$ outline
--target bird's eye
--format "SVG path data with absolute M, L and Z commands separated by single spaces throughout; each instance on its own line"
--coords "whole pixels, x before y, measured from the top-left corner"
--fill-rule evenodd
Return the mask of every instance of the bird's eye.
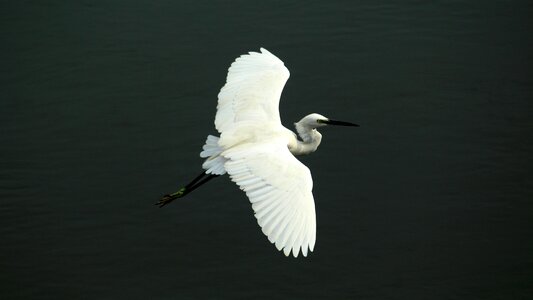
M 316 123 L 322 123 L 322 120 L 320 119 L 315 120 L 318 122 Z

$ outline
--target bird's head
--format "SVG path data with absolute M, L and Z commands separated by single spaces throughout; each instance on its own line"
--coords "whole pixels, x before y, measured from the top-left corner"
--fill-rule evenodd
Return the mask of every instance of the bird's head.
M 359 125 L 354 123 L 341 121 L 333 120 L 321 115 L 316 113 L 313 113 L 306 116 L 300 120 L 297 124 L 304 127 L 308 128 L 313 129 L 326 126 L 327 125 L 333 125 L 348 126 L 359 127 Z

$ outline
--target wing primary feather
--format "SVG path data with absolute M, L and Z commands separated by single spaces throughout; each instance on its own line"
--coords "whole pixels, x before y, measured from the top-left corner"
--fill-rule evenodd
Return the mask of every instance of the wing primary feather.
M 293 230 L 288 241 L 287 242 L 287 247 L 291 249 L 292 249 L 293 255 L 295 257 L 297 257 L 299 250 L 300 246 L 296 244 L 298 236 L 300 235 L 303 222 L 303 216 L 300 212 L 299 214 L 298 221 L 296 222 Z
M 248 196 L 249 199 L 252 204 L 263 201 L 268 200 L 270 196 L 268 193 L 266 193 L 252 198 Z
M 277 216 L 282 213 L 282 210 L 287 206 L 285 206 L 283 201 L 281 201 L 272 211 L 263 218 L 263 233 L 269 237 L 270 237 L 272 232 L 275 227 L 276 223 L 275 222 Z
M 302 231 L 305 233 L 302 240 L 302 254 L 305 258 L 307 256 L 309 245 L 309 241 L 311 233 L 311 228 L 310 230 L 311 225 L 310 218 L 309 216 L 306 216 L 306 222 L 305 220 L 306 228 Z
M 303 248 L 308 246 L 303 244 L 303 242 L 304 238 L 307 233 L 305 229 L 306 229 L 307 221 L 306 215 L 302 215 L 302 222 L 298 231 L 298 234 L 294 244 L 292 248 L 293 250 L 293 254 L 296 259 L 297 255 L 301 248 L 303 255 Z
M 264 216 L 271 212 L 278 204 L 279 202 L 283 201 L 283 200 L 279 198 L 279 196 L 274 193 L 271 200 L 267 201 L 263 201 L 256 203 L 252 205 L 256 213 L 256 218 L 262 222 Z M 262 224 L 260 224 L 261 226 L 262 228 Z
M 295 230 L 295 229 L 299 223 L 301 217 L 299 212 L 297 212 L 295 216 L 288 225 L 286 229 L 283 234 L 282 241 L 282 242 L 285 247 L 292 248 L 292 245 L 293 241 L 292 241 Z
M 316 220 L 314 219 L 311 220 L 312 224 L 312 225 L 310 229 L 310 237 L 309 248 L 312 253 L 313 253 L 316 240 Z
M 246 191 L 249 192 L 250 192 L 263 187 L 266 185 L 264 181 L 262 180 L 258 182 L 247 186 Z
M 245 187 L 245 190 L 249 189 L 249 187 L 250 185 L 255 184 L 262 181 L 261 178 L 256 177 L 252 176 L 251 177 L 239 180 L 239 185 Z
M 283 219 L 279 226 L 274 232 L 272 238 L 276 241 L 275 244 L 277 249 L 280 250 L 284 247 L 285 243 L 284 238 L 286 235 L 286 231 L 290 230 L 289 226 L 290 222 L 294 220 L 294 216 L 296 215 L 296 211 L 294 210 L 288 210 L 288 212 Z
M 272 186 L 268 185 L 267 184 L 264 188 L 252 191 L 248 194 L 249 197 L 254 198 L 257 196 L 267 193 L 268 193 L 274 190 L 274 188 Z
M 279 237 L 279 231 L 284 229 L 282 228 L 284 220 L 291 211 L 287 209 L 287 205 L 284 205 L 279 213 L 273 218 L 271 222 L 269 222 L 269 226 L 271 227 L 270 231 L 270 235 L 268 237 L 271 242 L 274 243 L 277 241 L 277 237 Z

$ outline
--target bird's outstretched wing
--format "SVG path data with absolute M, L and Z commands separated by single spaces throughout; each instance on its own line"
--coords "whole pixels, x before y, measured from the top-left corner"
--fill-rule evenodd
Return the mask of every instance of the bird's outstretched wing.
M 235 126 L 240 122 L 247 121 L 262 123 L 276 123 L 281 125 L 279 110 L 279 103 L 281 94 L 284 86 L 290 75 L 289 71 L 281 60 L 262 47 L 260 53 L 254 52 L 250 52 L 237 58 L 229 68 L 226 83 L 219 93 L 217 111 L 215 119 L 215 125 L 217 130 L 221 133 Z
M 279 250 L 283 249 L 286 256 L 292 252 L 296 258 L 301 248 L 302 255 L 307 257 L 308 249 L 313 251 L 316 239 L 316 221 L 314 201 L 312 193 L 312 178 L 309 169 L 299 161 L 289 152 L 285 140 L 279 137 L 259 143 L 247 143 L 239 145 L 225 151 L 222 155 L 230 160 L 224 165 L 231 178 L 246 194 L 252 204 L 258 223 L 269 240 Z

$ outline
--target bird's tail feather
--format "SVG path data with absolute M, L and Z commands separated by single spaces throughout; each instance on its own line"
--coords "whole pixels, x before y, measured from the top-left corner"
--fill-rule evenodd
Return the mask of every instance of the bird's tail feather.
M 205 174 L 222 175 L 226 173 L 225 166 L 227 159 L 219 155 L 224 151 L 218 144 L 219 139 L 220 138 L 209 134 L 203 147 L 203 151 L 200 153 L 200 157 L 207 158 L 201 167 L 206 170 Z

